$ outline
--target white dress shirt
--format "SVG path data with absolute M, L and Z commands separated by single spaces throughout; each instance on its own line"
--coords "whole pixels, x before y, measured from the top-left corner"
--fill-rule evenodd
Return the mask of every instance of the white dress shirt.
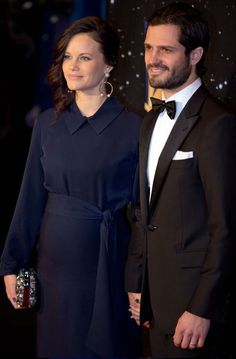
M 160 155 L 171 132 L 174 125 L 183 109 L 196 90 L 200 87 L 202 83 L 200 77 L 192 83 L 180 91 L 176 93 L 167 100 L 170 101 L 174 100 L 176 103 L 176 113 L 174 119 L 170 119 L 165 109 L 164 111 L 160 113 L 157 119 L 152 135 L 149 147 L 148 159 L 147 168 L 147 173 L 148 183 L 150 190 L 150 198 L 151 196 L 152 188 L 157 165 Z M 161 99 L 165 100 L 164 98 Z

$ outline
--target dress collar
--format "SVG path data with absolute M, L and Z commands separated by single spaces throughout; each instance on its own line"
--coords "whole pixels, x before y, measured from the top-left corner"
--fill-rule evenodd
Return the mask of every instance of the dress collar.
M 65 121 L 69 131 L 72 134 L 78 130 L 85 122 L 88 122 L 89 124 L 98 135 L 117 117 L 124 108 L 124 107 L 115 97 L 111 97 L 106 100 L 94 115 L 90 117 L 86 117 L 82 115 L 78 107 L 74 101 L 72 101 L 67 110 L 64 112 L 65 116 Z

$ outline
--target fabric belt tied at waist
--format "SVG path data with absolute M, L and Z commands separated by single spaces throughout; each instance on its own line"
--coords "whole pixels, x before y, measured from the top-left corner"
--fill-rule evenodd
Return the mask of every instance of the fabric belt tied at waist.
M 112 272 L 110 267 L 113 263 L 109 259 L 109 252 L 115 244 L 116 236 L 111 237 L 110 233 L 111 226 L 114 221 L 114 219 L 119 217 L 124 213 L 124 209 L 127 204 L 127 201 L 120 202 L 115 208 L 103 211 L 97 207 L 90 203 L 75 197 L 60 194 L 50 193 L 48 199 L 46 210 L 48 212 L 88 220 L 100 220 L 100 245 L 97 272 L 93 312 L 87 339 L 87 345 L 90 350 L 102 357 L 109 357 L 116 356 L 116 341 L 114 335 L 115 331 L 113 327 L 114 325 L 112 318 L 113 317 L 112 312 L 111 293 L 110 282 L 116 278 L 110 278 L 108 274 Z

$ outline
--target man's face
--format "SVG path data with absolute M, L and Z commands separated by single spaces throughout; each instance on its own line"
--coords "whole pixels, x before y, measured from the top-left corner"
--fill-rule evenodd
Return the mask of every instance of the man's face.
M 186 56 L 184 46 L 180 44 L 179 40 L 180 31 L 177 25 L 166 24 L 162 25 L 149 26 L 147 30 L 145 42 L 145 62 L 150 85 L 155 88 L 171 90 L 172 92 L 176 92 L 185 87 L 190 83 L 194 71 L 190 62 L 190 56 Z

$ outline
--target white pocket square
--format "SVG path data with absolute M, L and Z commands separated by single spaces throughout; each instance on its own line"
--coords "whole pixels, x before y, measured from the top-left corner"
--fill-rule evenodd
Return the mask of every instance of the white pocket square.
M 186 151 L 188 152 L 182 151 L 177 151 L 174 156 L 173 159 L 174 160 L 183 160 L 193 158 L 193 151 Z

